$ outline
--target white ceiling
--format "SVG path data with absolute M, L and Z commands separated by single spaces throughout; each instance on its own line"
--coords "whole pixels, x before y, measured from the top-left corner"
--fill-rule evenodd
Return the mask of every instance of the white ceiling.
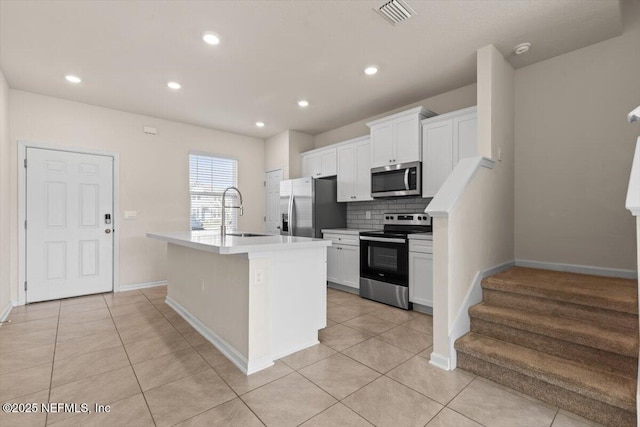
M 620 4 L 611 0 L 506 0 L 426 1 L 406 0 L 417 12 L 416 17 L 394 27 L 371 10 L 385 1 L 370 1 L 52 1 L 0 0 L 0 67 L 13 88 L 161 118 L 265 138 L 286 129 L 316 134 L 475 82 L 475 50 L 492 42 L 517 68 L 616 36 L 621 33 Z M 207 29 L 219 33 L 222 43 L 214 47 L 201 42 L 201 33 Z M 534 44 L 529 54 L 518 58 L 511 54 L 512 47 L 525 40 Z M 381 72 L 370 78 L 361 72 L 367 64 L 378 64 Z M 77 86 L 64 81 L 65 74 L 76 74 L 84 80 Z M 165 84 L 172 79 L 183 84 L 180 91 L 171 91 Z M 300 109 L 295 102 L 303 97 L 312 103 L 307 109 Z M 261 119 L 267 126 L 259 130 L 254 123 Z

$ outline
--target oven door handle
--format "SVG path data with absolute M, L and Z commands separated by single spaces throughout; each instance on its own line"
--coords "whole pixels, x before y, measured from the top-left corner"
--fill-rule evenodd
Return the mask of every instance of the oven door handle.
M 406 168 L 405 171 L 404 176 L 404 180 L 405 190 L 410 190 L 409 185 L 409 178 L 410 168 Z
M 360 240 L 369 241 L 388 243 L 406 243 L 406 239 L 396 238 L 383 238 L 364 236 L 360 236 Z

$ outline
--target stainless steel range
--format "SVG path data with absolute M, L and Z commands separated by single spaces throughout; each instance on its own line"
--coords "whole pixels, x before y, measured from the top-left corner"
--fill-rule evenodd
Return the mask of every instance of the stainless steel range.
M 385 213 L 383 223 L 385 228 L 380 231 L 360 232 L 360 296 L 369 299 L 408 310 L 412 308 L 409 298 L 409 254 L 408 235 L 414 233 L 423 233 L 432 231 L 431 219 L 426 213 Z

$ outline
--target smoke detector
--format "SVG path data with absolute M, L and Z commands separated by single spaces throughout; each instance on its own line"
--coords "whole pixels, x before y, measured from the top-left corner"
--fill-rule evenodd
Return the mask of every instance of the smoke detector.
M 402 0 L 390 0 L 374 10 L 393 25 L 403 22 L 407 20 L 417 13 Z
M 521 43 L 514 47 L 513 52 L 517 55 L 521 55 L 526 53 L 530 50 L 531 46 L 531 43 L 525 42 L 527 43 Z

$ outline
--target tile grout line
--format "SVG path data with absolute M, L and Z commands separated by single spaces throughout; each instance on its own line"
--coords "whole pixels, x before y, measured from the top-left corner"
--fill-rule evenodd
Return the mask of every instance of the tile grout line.
M 157 423 L 153 414 L 150 407 L 145 394 L 140 383 L 137 375 L 129 356 L 121 336 L 118 328 L 114 319 L 111 310 L 111 306 L 107 302 L 103 294 L 104 301 L 110 314 L 110 318 L 113 323 L 128 361 L 131 369 L 137 382 L 140 389 L 140 393 L 141 393 L 146 405 L 150 415 L 153 423 L 157 426 Z
M 190 341 L 185 338 L 184 334 L 175 327 L 162 311 L 161 311 L 152 303 L 150 299 L 145 293 L 141 291 L 141 292 L 154 307 L 174 328 L 191 347 L 205 362 L 209 367 L 236 396 L 235 398 L 239 399 L 256 417 L 263 425 L 266 425 L 250 407 L 244 401 L 240 396 L 231 386 L 200 353 Z M 184 422 L 190 419 L 194 418 L 222 405 L 229 402 L 234 399 L 229 400 L 209 408 L 186 419 L 179 422 L 180 423 Z M 150 413 L 152 411 L 149 409 Z M 146 402 L 146 396 L 145 399 Z
M 51 398 L 52 383 L 55 365 L 55 354 L 57 346 L 57 340 L 60 324 L 60 318 L 62 309 L 62 305 L 60 301 L 58 308 L 58 312 L 56 330 L 54 341 L 53 357 L 51 371 L 47 402 L 49 403 Z M 45 427 L 48 423 L 48 419 L 49 413 L 47 412 L 45 416 Z
M 556 410 L 556 413 L 555 413 L 553 418 L 549 426 L 550 427 L 552 427 L 559 413 L 560 409 L 559 406 Z

